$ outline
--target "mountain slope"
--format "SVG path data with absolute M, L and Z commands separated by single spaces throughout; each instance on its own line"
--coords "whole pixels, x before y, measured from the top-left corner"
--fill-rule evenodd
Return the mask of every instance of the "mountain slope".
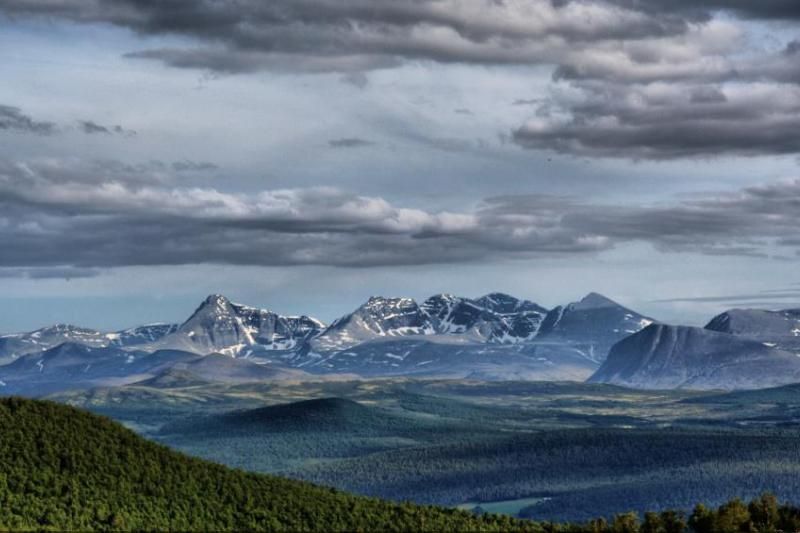
M 709 330 L 738 335 L 765 337 L 800 337 L 800 310 L 796 309 L 779 311 L 773 311 L 758 309 L 731 309 L 713 318 L 705 327 Z
M 264 310 L 233 303 L 222 295 L 210 295 L 198 308 L 189 319 L 154 345 L 157 347 L 190 351 L 199 354 L 221 353 L 232 356 L 249 356 L 255 352 L 292 350 L 320 332 L 325 326 L 320 321 L 306 316 L 296 317 L 286 317 Z
M 580 347 L 591 360 L 602 362 L 613 345 L 629 335 L 637 332 L 651 324 L 654 320 L 639 314 L 597 293 L 591 293 L 578 302 L 572 303 L 564 307 L 560 306 L 550 311 L 542 323 L 536 341 L 547 342 L 565 343 Z
M 655 324 L 617 343 L 602 366 L 588 381 L 598 383 L 607 383 L 638 388 L 655 389 L 683 388 L 696 389 L 752 389 L 777 386 L 800 381 L 800 357 L 757 341 L 700 328 L 660 325 Z
M 311 351 L 320 354 L 349 349 L 361 343 L 382 338 L 441 335 L 460 338 L 464 342 L 500 344 L 511 344 L 531 340 L 536 334 L 547 310 L 530 301 L 518 299 L 502 293 L 493 293 L 474 300 L 448 294 L 440 294 L 430 297 L 421 304 L 409 298 L 399 298 L 371 297 L 367 302 L 352 313 L 337 320 L 325 331 L 311 342 Z
M 101 369 L 100 359 L 114 366 L 126 359 L 139 361 L 143 353 L 178 352 L 204 356 L 221 354 L 232 359 L 250 359 L 262 365 L 262 371 L 225 369 L 219 359 L 215 364 L 219 372 L 189 373 L 174 368 L 182 376 L 165 376 L 163 380 L 249 381 L 259 374 L 264 379 L 301 377 L 303 371 L 316 374 L 353 373 L 365 376 L 411 375 L 500 380 L 584 380 L 596 370 L 611 345 L 626 335 L 636 331 L 651 321 L 597 294 L 550 312 L 533 302 L 497 292 L 473 299 L 439 293 L 420 304 L 409 298 L 372 297 L 359 308 L 328 326 L 308 316 L 290 317 L 235 303 L 220 295 L 210 295 L 183 324 L 154 324 L 106 334 L 63 325 L 26 334 L 0 337 L 0 381 L 17 381 L 15 392 L 29 394 L 44 382 L 43 376 L 34 376 L 29 367 L 45 362 L 34 357 L 65 343 L 97 350 L 83 362 L 85 368 Z M 51 378 L 48 392 L 86 386 L 94 379 L 76 370 L 63 373 L 65 380 L 59 387 Z M 156 377 L 169 367 L 144 369 L 126 363 L 122 368 L 132 376 L 112 372 L 109 376 L 139 381 Z M 28 365 L 2 365 L 29 356 Z M 24 385 L 23 374 L 31 383 Z
M 706 325 L 706 329 L 741 336 L 773 345 L 778 348 L 800 354 L 800 310 L 794 309 L 775 311 L 756 309 L 731 309 L 715 317 Z
M 185 456 L 145 440 L 110 420 L 57 404 L 10 398 L 0 400 L 0 428 L 13 438 L 0 439 L 0 502 L 0 530 L 88 530 L 99 529 L 204 531 L 238 530 L 383 531 L 388 530 L 481 531 L 540 530 L 538 525 L 502 517 L 477 517 L 465 512 L 385 502 L 353 496 L 303 483 L 263 475 L 249 474 Z
M 110 341 L 106 335 L 98 331 L 65 324 L 58 324 L 26 333 L 0 336 L 0 365 L 23 355 L 43 352 L 66 342 L 72 342 L 94 347 L 106 347 Z
M 327 352 L 349 348 L 359 343 L 379 337 L 389 337 L 413 335 L 433 334 L 429 315 L 411 298 L 387 298 L 374 296 L 353 312 L 337 320 L 318 336 L 311 341 L 312 350 L 318 352 Z
M 178 324 L 150 324 L 129 329 L 106 335 L 110 340 L 109 346 L 122 347 L 126 347 L 139 346 L 154 343 L 158 341 L 167 335 L 175 332 L 178 328 Z
M 171 366 L 165 372 L 186 372 L 194 376 L 198 379 L 216 383 L 235 383 L 260 382 L 279 379 L 284 380 L 301 379 L 311 377 L 304 372 L 278 363 L 264 364 L 257 363 L 247 359 L 237 359 L 219 354 L 211 354 L 206 356 L 200 356 L 186 362 L 182 362 Z
M 350 373 L 365 376 L 404 376 L 481 379 L 489 380 L 582 381 L 589 377 L 597 368 L 598 364 L 588 359 L 579 351 L 570 347 L 531 343 L 509 344 L 494 344 L 465 342 L 463 338 L 443 335 L 374 339 L 314 360 L 302 368 L 310 372 L 331 373 Z
M 446 294 L 435 295 L 425 301 L 421 306 L 431 318 L 433 330 L 439 334 L 469 335 L 479 342 L 500 343 L 516 343 L 532 339 L 536 334 L 547 310 L 530 301 L 518 299 L 506 294 L 493 293 L 474 300 Z
M 41 396 L 57 391 L 106 385 L 121 385 L 134 382 L 161 372 L 178 364 L 194 360 L 198 357 L 191 353 L 172 350 L 162 350 L 154 352 L 132 351 L 109 347 L 91 347 L 76 343 L 65 343 L 40 353 L 24 355 L 8 365 L 0 366 L 0 394 L 22 394 L 34 396 Z
M 401 433 L 409 428 L 442 426 L 441 423 L 418 420 L 400 416 L 379 407 L 365 405 L 352 400 L 339 397 L 327 397 L 237 411 L 178 422 L 162 428 L 161 433 L 177 433 L 192 440 L 198 436 L 209 436 L 252 435 L 262 433 L 308 432 L 342 433 L 349 437 L 366 434 L 391 434 L 395 432 Z
M 90 347 L 99 348 L 111 347 L 120 348 L 136 348 L 156 342 L 166 335 L 176 330 L 178 325 L 170 324 L 155 324 L 137 327 L 113 333 L 105 333 L 91 329 L 62 324 L 58 324 L 26 333 L 0 336 L 0 365 L 25 355 L 40 353 L 65 343 L 79 344 Z

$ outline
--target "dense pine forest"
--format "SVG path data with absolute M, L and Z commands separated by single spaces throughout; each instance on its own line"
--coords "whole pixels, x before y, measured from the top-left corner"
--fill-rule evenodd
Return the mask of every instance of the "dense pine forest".
M 333 490 L 271 476 L 246 473 L 188 457 L 146 440 L 108 419 L 53 403 L 10 398 L 0 400 L 0 530 L 87 530 L 108 529 L 131 530 L 280 530 L 351 531 L 355 530 L 502 531 L 537 531 L 536 524 L 499 516 L 476 516 L 467 512 L 406 504 L 395 504 L 373 499 L 352 496 Z
M 479 514 L 434 507 L 392 503 L 351 495 L 305 483 L 235 470 L 183 455 L 142 438 L 109 419 L 55 403 L 9 398 L 0 401 L 0 530 L 179 530 L 468 531 L 598 532 L 630 532 L 667 533 L 688 531 L 703 533 L 790 531 L 800 530 L 800 510 L 779 503 L 774 496 L 766 495 L 747 504 L 736 499 L 714 510 L 699 504 L 689 516 L 676 512 L 618 515 L 610 520 L 595 520 L 581 524 L 544 524 L 495 515 Z

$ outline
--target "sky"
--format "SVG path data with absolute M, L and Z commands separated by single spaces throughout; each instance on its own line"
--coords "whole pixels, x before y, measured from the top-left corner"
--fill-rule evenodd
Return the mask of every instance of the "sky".
M 475 297 L 499 290 L 552 308 L 597 291 L 656 319 L 694 326 L 731 307 L 800 308 L 800 233 L 800 4 L 795 0 L 291 0 L 0 0 L 0 332 L 25 331 L 59 321 L 110 330 L 151 322 L 183 320 L 210 292 L 285 314 L 308 314 L 330 322 L 374 295 L 424 297 L 443 292 Z

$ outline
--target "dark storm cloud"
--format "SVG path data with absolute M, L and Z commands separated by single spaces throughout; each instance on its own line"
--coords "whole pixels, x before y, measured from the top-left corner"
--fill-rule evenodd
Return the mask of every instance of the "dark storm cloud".
M 342 138 L 340 139 L 333 139 L 328 142 L 329 146 L 333 148 L 354 148 L 365 147 L 374 145 L 374 143 L 370 141 L 358 138 Z
M 794 0 L 609 0 L 613 3 L 624 7 L 648 10 L 655 12 L 673 12 L 683 10 L 696 16 L 719 10 L 733 11 L 738 15 L 750 18 L 765 19 L 800 19 L 800 4 Z
M 800 44 L 794 40 L 778 50 L 757 49 L 747 37 L 744 20 L 786 21 L 787 28 L 800 23 L 800 2 L 793 0 L 293 0 L 199 0 L 165 0 L 160 2 L 136 0 L 7 0 L 0 3 L 0 11 L 13 16 L 38 16 L 84 23 L 108 23 L 146 35 L 183 36 L 183 45 L 131 51 L 126 57 L 161 61 L 170 66 L 228 73 L 250 73 L 264 70 L 313 73 L 334 72 L 360 87 L 366 86 L 365 72 L 427 61 L 494 66 L 544 65 L 553 67 L 552 96 L 520 97 L 515 104 L 533 106 L 531 119 L 507 132 L 521 147 L 576 155 L 640 159 L 665 159 L 691 157 L 782 155 L 800 153 L 796 132 L 800 123 L 797 94 L 800 83 Z
M 108 23 L 128 28 L 143 34 L 167 34 L 187 36 L 205 44 L 182 48 L 165 48 L 136 52 L 133 57 L 157 59 L 176 67 L 201 68 L 225 72 L 248 72 L 261 69 L 355 72 L 394 66 L 402 60 L 425 60 L 487 64 L 527 64 L 548 62 L 578 44 L 613 39 L 637 39 L 682 33 L 688 27 L 683 17 L 675 17 L 666 12 L 657 16 L 602 2 L 582 2 L 556 7 L 548 0 L 511 1 L 473 0 L 320 0 L 224 1 L 166 0 L 161 2 L 77 0 L 6 0 L 0 8 L 9 14 L 57 17 L 75 21 Z
M 381 198 L 365 197 L 330 188 L 272 190 L 246 194 L 229 193 L 210 188 L 169 187 L 158 177 L 137 180 L 98 178 L 94 165 L 50 161 L 45 165 L 36 162 L 0 164 L 0 239 L 4 243 L 0 267 L 21 269 L 74 267 L 84 269 L 138 265 L 213 264 L 267 265 L 327 265 L 354 267 L 447 263 L 533 257 L 594 254 L 628 242 L 647 242 L 665 253 L 684 252 L 733 255 L 766 256 L 775 248 L 791 253 L 798 249 L 797 243 L 782 242 L 793 237 L 800 222 L 800 180 L 783 182 L 661 206 L 598 205 L 566 197 L 524 196 L 489 198 L 476 208 L 462 212 L 437 212 L 395 206 Z
M 682 157 L 785 155 L 800 153 L 800 86 L 755 84 L 724 88 L 712 86 L 663 85 L 655 86 L 627 86 L 607 83 L 585 88 L 586 93 L 580 101 L 552 102 L 552 108 L 534 117 L 514 132 L 513 139 L 523 147 L 551 150 L 562 153 L 604 157 L 624 157 L 632 159 L 664 159 Z
M 0 131 L 5 130 L 17 132 L 38 134 L 41 135 L 51 135 L 57 131 L 56 125 L 52 122 L 38 121 L 23 113 L 21 109 L 12 106 L 0 105 Z

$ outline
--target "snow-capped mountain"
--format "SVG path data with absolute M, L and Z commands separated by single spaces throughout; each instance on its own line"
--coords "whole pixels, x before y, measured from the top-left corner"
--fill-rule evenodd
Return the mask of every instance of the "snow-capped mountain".
M 643 329 L 655 321 L 629 309 L 600 294 L 591 293 L 581 300 L 563 307 L 559 306 L 549 312 L 542 323 L 536 339 L 541 342 L 565 343 L 581 348 L 590 359 L 599 362 L 604 361 L 611 347 L 620 340 Z
M 44 395 L 54 391 L 75 388 L 84 388 L 105 385 L 121 385 L 141 380 L 180 362 L 189 361 L 197 355 L 176 351 L 158 351 L 154 353 L 110 347 L 95 347 L 77 343 L 67 342 L 39 353 L 33 353 L 21 356 L 9 364 L 0 366 L 0 394 L 9 393 L 17 394 Z
M 21 394 L 39 396 L 63 390 L 123 385 L 141 382 L 162 382 L 178 375 L 200 382 L 217 382 L 236 383 L 274 379 L 298 379 L 305 375 L 303 372 L 280 364 L 257 364 L 253 361 L 216 354 L 202 355 L 176 350 L 160 350 L 153 352 L 123 349 L 116 347 L 93 347 L 75 343 L 64 343 L 43 352 L 21 356 L 11 363 L 0 367 L 0 394 Z
M 58 324 L 26 333 L 7 335 L 0 337 L 0 364 L 11 361 L 23 355 L 33 353 L 40 353 L 66 342 L 72 342 L 93 347 L 104 347 L 108 345 L 110 340 L 106 335 L 98 331 L 65 324 Z
M 232 356 L 248 356 L 266 351 L 291 351 L 299 348 L 312 338 L 318 335 L 325 327 L 324 323 L 307 316 L 287 317 L 265 310 L 234 303 L 220 295 L 210 295 L 198 308 L 187 321 L 152 345 L 160 349 L 168 348 L 187 351 L 199 354 L 219 353 Z
M 154 343 L 160 340 L 167 335 L 174 332 L 179 328 L 178 324 L 151 324 L 121 331 L 114 333 L 106 334 L 106 338 L 110 339 L 109 346 L 116 347 L 128 347 L 145 345 Z
M 375 338 L 433 334 L 430 316 L 411 298 L 387 298 L 374 296 L 353 312 L 337 320 L 310 342 L 312 351 L 322 353 L 345 349 Z
M 0 336 L 0 364 L 6 363 L 24 355 L 44 352 L 65 343 L 72 343 L 95 348 L 113 347 L 120 348 L 132 348 L 154 343 L 167 334 L 177 329 L 177 325 L 163 324 L 147 325 L 117 332 L 106 333 L 91 329 L 69 325 L 59 324 L 27 333 Z
M 654 389 L 688 388 L 693 389 L 753 389 L 783 385 L 800 381 L 800 359 L 794 354 L 779 349 L 772 345 L 735 335 L 700 328 L 654 324 L 639 332 L 626 338 L 615 345 L 599 370 L 590 378 L 589 382 L 606 383 L 637 388 Z
M 540 379 L 583 380 L 596 370 L 607 346 L 649 323 L 648 319 L 596 294 L 550 312 L 535 303 L 499 292 L 473 299 L 445 294 L 434 295 L 420 304 L 409 298 L 372 297 L 363 305 L 328 326 L 309 316 L 283 316 L 267 310 L 234 303 L 220 295 L 211 295 L 181 324 L 156 324 L 107 333 L 69 326 L 57 326 L 26 334 L 0 337 L 0 356 L 19 364 L 0 366 L 0 380 L 14 382 L 16 387 L 37 383 L 63 387 L 54 381 L 62 378 L 82 385 L 109 379 L 126 381 L 130 377 L 152 376 L 158 372 L 172 373 L 164 379 L 170 382 L 187 371 L 170 365 L 219 353 L 231 359 L 248 359 L 261 365 L 261 370 L 243 369 L 245 376 L 285 376 L 299 369 L 315 374 L 408 375 L 471 377 L 478 379 Z M 155 354 L 171 354 L 178 359 L 160 367 L 156 359 L 143 357 Z M 206 368 L 203 379 L 214 373 Z M 217 376 L 221 379 L 231 372 L 226 371 Z
M 352 373 L 366 376 L 397 375 L 468 377 L 479 379 L 503 379 L 582 380 L 590 376 L 598 364 L 573 347 L 537 342 L 536 337 L 547 310 L 532 302 L 499 293 L 493 293 L 477 299 L 472 299 L 446 294 L 432 296 L 419 305 L 412 299 L 374 297 L 354 312 L 336 321 L 318 337 L 311 341 L 311 349 L 297 364 L 307 371 L 327 373 Z
M 448 294 L 441 294 L 430 297 L 421 304 L 409 298 L 398 298 L 372 297 L 355 311 L 337 320 L 326 330 L 311 342 L 311 350 L 317 354 L 348 349 L 367 341 L 397 337 L 442 335 L 460 337 L 465 342 L 511 344 L 533 339 L 547 310 L 532 302 L 517 299 L 506 294 L 494 293 L 475 300 Z
M 509 336 L 514 340 L 532 339 L 537 335 L 548 310 L 531 301 L 518 299 L 504 293 L 493 293 L 475 300 L 478 304 L 496 313 L 505 319 L 509 329 Z
M 517 299 L 505 294 L 493 293 L 474 300 L 445 294 L 435 295 L 424 302 L 421 307 L 431 318 L 432 329 L 439 334 L 473 335 L 478 341 L 493 343 L 511 344 L 534 339 L 547 310 L 530 301 Z

